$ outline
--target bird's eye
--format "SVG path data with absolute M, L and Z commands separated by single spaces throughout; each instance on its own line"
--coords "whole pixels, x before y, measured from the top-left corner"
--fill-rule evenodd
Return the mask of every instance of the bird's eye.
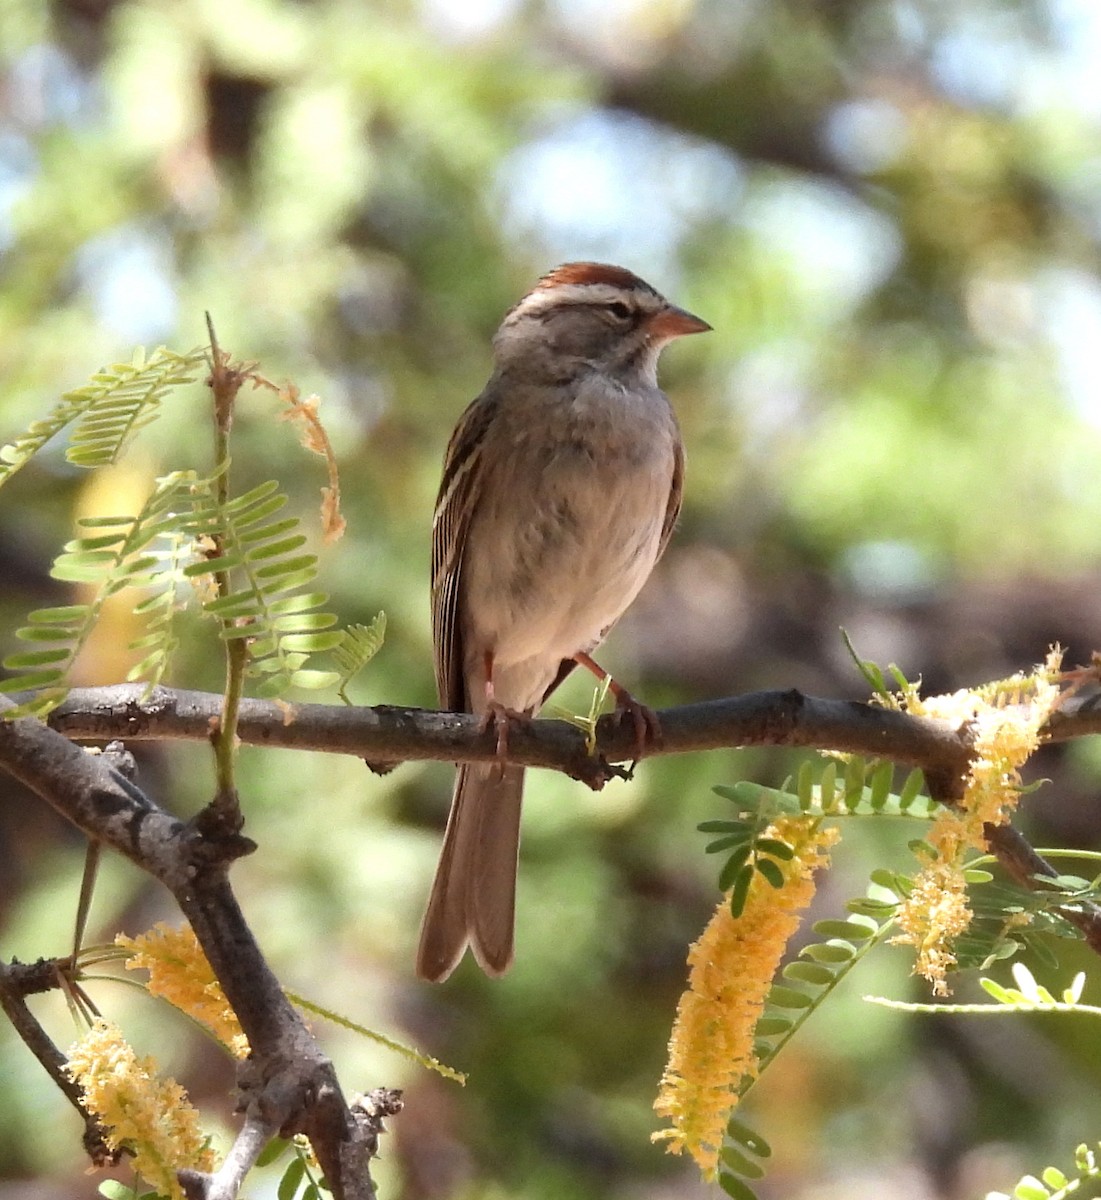
M 633 314 L 631 308 L 625 303 L 617 301 L 608 304 L 607 309 L 617 320 L 625 321 L 631 318 Z

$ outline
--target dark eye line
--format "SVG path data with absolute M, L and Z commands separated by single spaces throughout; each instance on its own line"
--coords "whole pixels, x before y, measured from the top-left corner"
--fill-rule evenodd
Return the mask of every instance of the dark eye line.
M 548 309 L 538 315 L 540 322 L 553 318 L 557 313 L 567 309 L 577 309 L 588 308 L 598 313 L 606 313 L 618 321 L 637 323 L 642 314 L 633 307 L 621 301 L 603 302 L 588 300 L 573 300 L 554 309 Z

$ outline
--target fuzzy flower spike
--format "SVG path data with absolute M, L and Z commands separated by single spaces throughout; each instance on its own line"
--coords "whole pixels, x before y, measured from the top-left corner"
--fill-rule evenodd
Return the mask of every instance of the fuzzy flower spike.
M 757 1059 L 754 1050 L 754 1032 L 784 952 L 815 892 L 814 871 L 829 864 L 827 849 L 838 837 L 836 829 L 821 826 L 821 818 L 787 817 L 776 820 L 764 836 L 785 841 L 794 852 L 792 859 L 779 863 L 784 877 L 782 888 L 775 889 L 759 874 L 754 875 L 741 916 L 733 917 L 728 895 L 723 897 L 701 937 L 689 950 L 689 985 L 680 1001 L 670 1041 L 668 1061 L 653 1108 L 670 1126 L 653 1134 L 653 1140 L 665 1140 L 669 1153 L 690 1153 L 706 1179 L 715 1178 L 724 1130 L 738 1099 L 743 1081 L 756 1077 Z

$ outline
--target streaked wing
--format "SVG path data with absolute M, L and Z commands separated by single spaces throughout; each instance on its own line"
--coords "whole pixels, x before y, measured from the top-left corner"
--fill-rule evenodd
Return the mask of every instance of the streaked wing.
M 431 602 L 435 673 L 440 704 L 451 711 L 470 710 L 463 675 L 463 652 L 459 614 L 459 602 L 463 556 L 472 515 L 480 489 L 478 483 L 483 461 L 482 450 L 486 432 L 497 411 L 498 403 L 483 393 L 465 410 L 449 442 L 433 521 Z
M 656 561 L 660 560 L 668 544 L 680 513 L 683 496 L 683 486 L 685 466 L 685 457 L 682 439 L 678 435 L 674 444 L 674 466 L 669 497 L 663 524 Z

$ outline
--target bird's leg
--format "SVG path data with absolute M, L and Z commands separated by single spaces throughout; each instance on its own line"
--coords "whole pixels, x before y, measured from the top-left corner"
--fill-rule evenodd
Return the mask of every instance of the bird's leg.
M 485 684 L 485 698 L 486 708 L 481 718 L 480 725 L 481 732 L 487 732 L 491 725 L 495 728 L 497 742 L 496 753 L 502 770 L 507 759 L 509 726 L 512 722 L 524 720 L 528 715 L 508 707 L 496 699 L 494 692 L 493 677 L 494 656 L 492 651 L 485 651 L 484 656 Z
M 633 725 L 636 739 L 635 752 L 636 761 L 643 757 L 647 743 L 659 744 L 662 739 L 660 723 L 656 714 L 652 709 L 638 701 L 604 669 L 587 654 L 579 652 L 573 656 L 577 663 L 591 672 L 601 681 L 607 680 L 609 688 L 615 698 L 617 712 L 628 716 Z

